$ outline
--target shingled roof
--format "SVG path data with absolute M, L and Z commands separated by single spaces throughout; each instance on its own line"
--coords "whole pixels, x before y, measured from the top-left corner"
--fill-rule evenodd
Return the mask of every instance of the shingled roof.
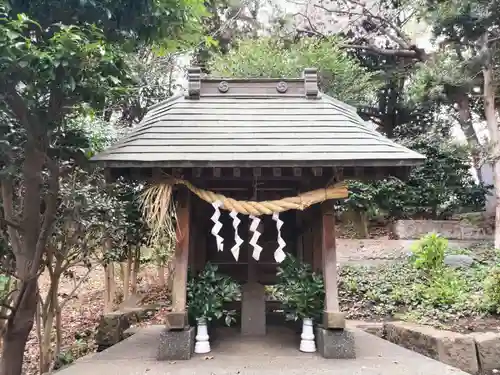
M 318 91 L 316 70 L 306 68 L 303 79 L 238 79 L 202 78 L 200 69 L 189 69 L 187 94 L 173 97 L 152 107 L 138 126 L 114 145 L 92 158 L 107 167 L 151 167 L 284 166 L 405 166 L 418 164 L 425 158 L 421 155 L 390 140 L 368 126 L 357 114 L 355 108 L 323 94 Z

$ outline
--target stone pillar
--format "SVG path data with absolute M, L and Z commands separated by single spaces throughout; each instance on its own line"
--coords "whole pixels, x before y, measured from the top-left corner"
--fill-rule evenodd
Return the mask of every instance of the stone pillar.
M 262 336 L 266 334 L 266 323 L 265 290 L 264 286 L 256 282 L 249 282 L 242 287 L 242 304 L 241 327 L 241 334 L 247 336 Z

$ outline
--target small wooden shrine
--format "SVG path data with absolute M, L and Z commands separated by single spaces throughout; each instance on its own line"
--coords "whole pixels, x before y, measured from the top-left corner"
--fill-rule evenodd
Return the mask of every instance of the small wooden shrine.
M 319 92 L 316 69 L 306 69 L 301 79 L 230 79 L 202 77 L 200 68 L 188 70 L 188 87 L 185 94 L 173 97 L 151 108 L 140 124 L 126 137 L 93 159 L 104 167 L 109 178 L 125 177 L 148 182 L 160 181 L 165 175 L 176 180 L 177 222 L 179 235 L 175 257 L 175 271 L 173 287 L 173 310 L 166 319 L 171 330 L 182 329 L 186 326 L 186 290 L 187 268 L 202 269 L 207 261 L 218 264 L 219 269 L 245 284 L 272 284 L 275 280 L 276 268 L 284 250 L 309 263 L 324 275 L 326 296 L 323 326 L 328 329 L 344 329 L 344 316 L 340 312 L 337 294 L 337 275 L 333 207 L 331 199 L 346 198 L 347 190 L 338 184 L 347 179 L 377 179 L 389 176 L 404 178 L 410 167 L 421 162 L 424 157 L 390 140 L 368 126 L 357 114 L 354 108 Z M 245 321 L 245 307 L 245 292 L 243 297 L 242 326 Z M 235 213 L 241 222 L 237 225 L 228 211 Z M 256 231 L 261 235 L 255 242 L 251 240 Z

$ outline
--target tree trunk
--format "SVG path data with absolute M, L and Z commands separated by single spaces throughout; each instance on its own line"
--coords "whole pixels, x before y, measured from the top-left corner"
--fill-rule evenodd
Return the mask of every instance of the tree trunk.
M 43 352 L 42 351 L 41 348 L 43 339 L 42 330 L 42 303 L 41 301 L 37 304 L 37 308 L 35 316 L 36 334 L 38 343 L 39 353 Z M 43 356 L 39 355 L 39 369 L 42 368 L 42 357 Z
M 109 281 L 109 273 L 108 269 L 109 265 L 104 264 L 104 280 L 105 284 L 104 297 L 103 295 L 104 301 L 104 312 L 105 314 L 111 311 L 110 308 L 111 302 L 110 304 L 110 299 L 109 288 L 110 290 Z
M 44 374 L 49 371 L 53 356 L 52 357 L 51 339 L 52 329 L 54 321 L 54 313 L 53 309 L 52 302 L 49 302 L 49 307 L 47 310 L 47 315 L 42 317 L 43 330 L 42 341 L 40 344 L 40 373 Z
M 484 88 L 484 106 L 485 116 L 490 136 L 490 140 L 492 147 L 492 155 L 494 174 L 494 196 L 496 201 L 495 226 L 494 244 L 496 249 L 500 249 L 500 142 L 500 137 L 496 115 L 495 100 L 495 86 L 491 52 L 487 44 L 488 35 L 484 35 L 483 50 L 486 60 L 483 68 Z
M 165 277 L 165 267 L 163 264 L 159 264 L 157 267 L 158 277 L 158 283 L 160 287 L 165 287 L 166 282 Z
M 137 292 L 138 275 L 140 267 L 140 248 L 137 248 L 135 251 L 134 261 L 132 270 L 131 281 L 131 293 L 136 294 Z
M 123 279 L 123 301 L 127 301 L 129 297 L 130 286 L 130 282 L 132 266 L 132 253 L 130 252 L 127 257 L 127 261 L 122 263 L 123 268 L 124 272 Z
M 61 309 L 59 303 L 57 303 L 57 305 L 55 309 L 55 316 L 56 338 L 56 344 L 54 352 L 54 358 L 58 358 L 61 352 L 62 344 L 62 318 Z
M 109 273 L 109 291 L 111 307 L 111 310 L 113 310 L 115 305 L 116 295 L 116 288 L 115 269 L 115 265 L 112 261 L 109 265 L 108 269 Z
M 481 169 L 481 158 L 480 153 L 481 145 L 478 137 L 473 125 L 470 106 L 470 100 L 467 93 L 461 91 L 456 94 L 455 100 L 458 106 L 458 119 L 461 129 L 465 135 L 468 145 L 471 150 L 471 154 L 473 162 L 473 165 L 477 173 L 478 178 L 480 182 L 484 182 Z
M 20 299 L 17 308 L 16 314 L 11 317 L 8 322 L 7 332 L 4 337 L 4 342 L 0 365 L 0 375 L 21 375 L 26 343 L 30 332 L 33 326 L 38 301 L 37 284 L 36 278 L 33 279 L 26 281 L 22 287 Z
M 51 365 L 55 357 L 56 353 L 52 351 L 52 332 L 54 324 L 54 320 L 56 319 L 56 314 L 58 302 L 58 287 L 60 278 L 58 273 L 53 273 L 50 281 L 51 285 L 47 297 L 46 308 L 41 316 L 42 320 L 43 332 L 42 339 L 39 344 L 40 346 L 40 373 L 43 374 L 50 371 Z M 56 331 L 56 337 L 61 336 L 61 332 Z
M 116 291 L 115 277 L 114 270 L 114 264 L 111 262 L 105 266 L 105 305 L 105 313 L 112 311 L 114 306 Z

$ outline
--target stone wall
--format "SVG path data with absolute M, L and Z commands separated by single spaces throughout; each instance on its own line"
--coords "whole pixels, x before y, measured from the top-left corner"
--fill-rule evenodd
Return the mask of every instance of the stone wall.
M 444 237 L 450 240 L 469 240 L 490 241 L 494 237 L 485 228 L 463 220 L 399 220 L 394 223 L 393 230 L 395 237 L 399 239 L 417 239 L 431 232 L 436 232 L 440 234 Z
M 125 339 L 132 334 L 130 328 L 133 325 L 146 319 L 154 313 L 157 309 L 157 307 L 151 306 L 140 306 L 142 307 L 125 308 L 109 313 L 105 314 L 102 316 L 97 329 L 95 340 L 98 350 L 101 351 L 110 347 Z

